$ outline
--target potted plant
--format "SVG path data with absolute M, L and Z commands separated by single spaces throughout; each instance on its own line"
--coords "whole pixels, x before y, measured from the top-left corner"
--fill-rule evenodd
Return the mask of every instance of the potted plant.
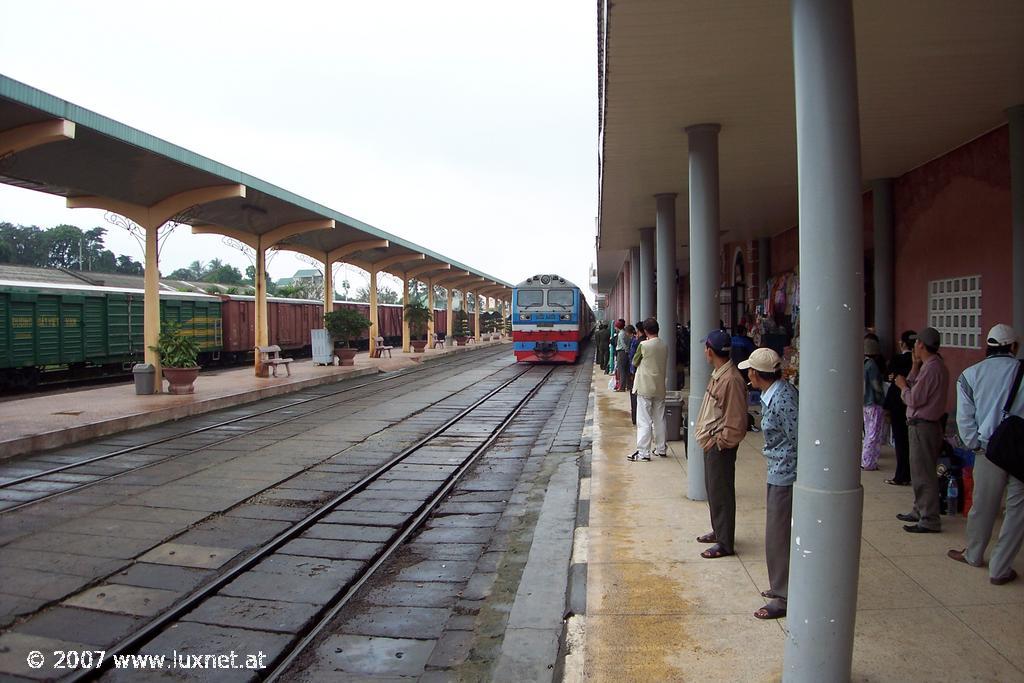
M 351 340 L 358 337 L 371 326 L 370 321 L 356 310 L 347 308 L 341 308 L 324 315 L 324 325 L 335 344 L 335 353 L 339 357 L 341 365 L 354 366 L 354 360 L 357 350 L 349 346 Z
M 459 346 L 465 346 L 469 335 L 469 314 L 464 310 L 458 309 L 453 314 L 453 328 L 456 344 Z
M 200 370 L 197 362 L 199 347 L 194 338 L 185 334 L 177 323 L 164 322 L 157 345 L 148 348 L 158 354 L 164 378 L 168 380 L 168 394 L 194 394 L 194 384 Z
M 432 317 L 431 311 L 421 302 L 417 300 L 405 305 L 404 310 L 404 315 L 407 322 L 412 333 L 417 336 L 423 335 L 424 339 L 416 339 L 410 341 L 415 353 L 422 353 L 427 343 L 426 334 L 427 326 Z

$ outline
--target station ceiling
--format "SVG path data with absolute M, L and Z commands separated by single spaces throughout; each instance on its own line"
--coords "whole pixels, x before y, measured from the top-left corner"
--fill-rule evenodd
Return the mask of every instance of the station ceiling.
M 374 239 L 389 240 L 388 248 L 357 251 L 352 258 L 368 264 L 408 252 L 411 258 L 423 253 L 425 259 L 410 264 L 444 263 L 510 289 L 511 284 L 252 176 L 38 90 L 0 74 L 0 132 L 35 123 L 62 119 L 75 123 L 75 139 L 45 144 L 7 156 L 0 148 L 0 183 L 71 198 L 95 195 L 146 206 L 186 190 L 225 184 L 244 184 L 246 197 L 220 200 L 195 207 L 185 218 L 185 223 L 221 225 L 255 235 L 264 234 L 283 224 L 321 219 L 334 219 L 336 228 L 304 234 L 294 242 L 333 249 L 351 243 Z
M 687 142 L 683 127 L 700 123 L 719 123 L 721 223 L 724 241 L 774 235 L 797 224 L 796 134 L 789 0 L 733 0 L 725 3 L 700 0 L 632 0 L 614 3 L 598 0 L 605 20 L 600 36 L 601 79 L 600 126 L 601 163 L 598 268 L 599 291 L 611 289 L 629 248 L 639 243 L 638 228 L 654 226 L 656 193 L 676 192 L 678 259 L 680 272 L 688 272 Z M 1024 3 L 1019 0 L 899 0 L 854 0 L 863 180 L 901 175 L 1006 122 L 1006 108 L 1024 103 Z

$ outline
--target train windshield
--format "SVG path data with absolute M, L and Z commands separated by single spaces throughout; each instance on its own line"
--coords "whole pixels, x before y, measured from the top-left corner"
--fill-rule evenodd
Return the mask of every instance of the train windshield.
M 543 305 L 543 290 L 535 289 L 519 289 L 517 292 L 517 303 L 520 308 L 526 308 Z
M 548 291 L 547 300 L 548 306 L 558 306 L 567 308 L 572 306 L 574 298 L 572 289 L 552 289 Z

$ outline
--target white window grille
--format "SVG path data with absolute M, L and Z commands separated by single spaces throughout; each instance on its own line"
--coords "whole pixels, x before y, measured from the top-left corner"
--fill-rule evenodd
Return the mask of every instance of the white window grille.
M 981 330 L 982 298 L 981 275 L 971 275 L 945 279 L 929 281 L 928 312 L 929 325 L 940 331 L 942 346 L 952 348 L 979 349 L 983 340 Z

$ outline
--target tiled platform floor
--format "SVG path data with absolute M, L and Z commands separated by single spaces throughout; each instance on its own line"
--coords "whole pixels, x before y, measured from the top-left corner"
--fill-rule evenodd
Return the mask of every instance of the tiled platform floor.
M 765 602 L 758 593 L 768 587 L 763 548 L 765 476 L 760 434 L 751 433 L 741 447 L 737 464 L 737 556 L 712 560 L 702 560 L 696 536 L 710 529 L 706 503 L 688 501 L 683 443 L 671 443 L 671 457 L 644 464 L 625 461 L 635 442 L 627 395 L 607 391 L 607 377 L 597 370 L 592 479 L 580 489 L 590 494 L 590 517 L 587 532 L 587 610 L 582 667 L 567 677 L 597 681 L 780 681 L 786 621 L 758 621 L 751 614 Z M 1000 587 L 990 585 L 986 571 L 947 560 L 946 549 L 963 546 L 965 520 L 944 518 L 944 534 L 908 535 L 894 515 L 910 508 L 911 489 L 883 484 L 895 468 L 892 452 L 885 453 L 878 472 L 864 472 L 865 503 L 854 660 L 854 681 L 1024 681 L 1024 580 Z M 1024 558 L 1018 558 L 1016 570 L 1024 574 Z

